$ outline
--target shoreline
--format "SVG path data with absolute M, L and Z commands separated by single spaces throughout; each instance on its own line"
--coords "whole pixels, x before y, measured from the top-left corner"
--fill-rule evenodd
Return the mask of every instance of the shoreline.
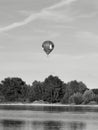
M 37 103 L 1 103 L 0 106 L 48 106 L 61 107 L 98 107 L 98 105 L 81 105 L 67 104 L 51 104 Z

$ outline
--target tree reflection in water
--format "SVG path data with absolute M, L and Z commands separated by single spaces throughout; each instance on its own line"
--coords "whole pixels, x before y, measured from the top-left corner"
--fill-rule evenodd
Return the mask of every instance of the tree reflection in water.
M 23 121 L 15 120 L 2 120 L 1 123 L 3 127 L 3 130 L 21 130 L 21 129 L 24 124 L 24 122 Z
M 67 122 L 61 121 L 63 122 L 59 121 L 36 121 L 32 122 L 33 127 L 32 125 L 32 127 L 33 129 L 31 130 L 85 130 L 86 126 L 86 124 L 82 122 Z
M 62 124 L 62 122 L 58 121 L 36 121 L 32 122 L 32 123 L 34 130 L 61 130 Z
M 69 125 L 69 130 L 85 130 L 86 124 L 82 122 L 72 122 L 68 123 Z
M 60 130 L 62 126 L 62 123 L 58 121 L 47 121 L 45 122 L 44 123 L 44 130 Z

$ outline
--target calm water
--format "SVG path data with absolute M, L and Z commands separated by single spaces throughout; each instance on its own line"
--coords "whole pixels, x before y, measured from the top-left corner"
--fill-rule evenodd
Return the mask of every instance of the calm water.
M 21 107 L 14 106 L 10 107 L 11 106 L 0 106 L 0 130 L 98 130 L 98 114 L 97 110 L 98 108 L 95 109 L 91 108 L 73 107 L 75 108 L 67 107 L 48 107 L 50 106 L 44 107 L 38 107 L 40 106 L 32 107 L 22 107 L 22 110 Z

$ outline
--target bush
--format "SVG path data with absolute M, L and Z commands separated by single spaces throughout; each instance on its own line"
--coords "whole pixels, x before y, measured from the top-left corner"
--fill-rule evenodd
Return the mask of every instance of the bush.
M 83 102 L 83 98 L 81 93 L 78 92 L 74 94 L 70 97 L 68 102 L 71 104 L 81 104 Z
M 61 101 L 61 103 L 66 104 L 70 103 L 69 102 L 69 98 L 75 93 L 76 95 L 76 93 L 80 93 L 83 94 L 84 92 L 84 91 L 88 90 L 88 89 L 84 83 L 83 82 L 79 82 L 75 80 L 73 81 L 71 81 L 66 84 L 65 94 L 64 95 Z
M 87 104 L 92 105 L 97 105 L 97 102 L 95 101 L 91 101 Z
M 89 102 L 94 100 L 95 96 L 94 92 L 91 90 L 86 90 L 83 95 L 83 104 L 85 104 L 89 103 Z
M 94 101 L 97 102 L 98 105 L 98 93 L 96 96 L 95 94 Z

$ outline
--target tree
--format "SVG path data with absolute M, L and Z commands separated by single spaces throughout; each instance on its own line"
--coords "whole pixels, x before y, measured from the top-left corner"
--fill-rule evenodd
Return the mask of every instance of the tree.
M 67 83 L 65 92 L 64 97 L 63 97 L 61 102 L 64 104 L 67 104 L 69 100 L 70 96 L 74 95 L 73 94 L 78 92 L 82 94 L 84 93 L 84 91 L 88 89 L 84 83 L 76 81 L 75 79 L 74 81 L 72 81 Z
M 63 88 L 63 82 L 56 76 L 54 76 L 50 75 L 49 77 L 44 80 L 43 85 L 43 99 L 44 101 L 48 101 L 49 103 L 53 103 L 60 102 L 60 101 L 64 95 Z
M 84 93 L 85 89 L 86 91 L 87 89 L 86 85 L 82 82 L 79 82 L 75 80 L 74 81 L 68 82 L 68 84 L 67 85 L 70 92 L 71 94 L 72 92 L 72 94 L 77 92 Z
M 91 89 L 94 93 L 94 94 L 98 95 L 98 89 Z
M 83 98 L 81 93 L 77 92 L 78 93 L 75 93 L 70 97 L 68 102 L 71 104 L 73 103 L 76 104 L 81 104 L 83 102 Z
M 89 90 L 86 85 L 82 82 L 80 82 L 82 81 L 78 82 L 79 86 L 79 92 L 83 94 L 86 90 Z
M 68 104 L 69 97 L 72 95 L 72 92 L 68 87 L 67 85 L 63 98 L 61 99 L 61 103 L 64 104 Z
M 95 95 L 92 90 L 86 90 L 83 95 L 83 104 L 85 104 L 89 103 L 89 102 L 94 100 L 95 96 Z
M 30 85 L 23 85 L 22 87 L 21 85 L 20 95 L 19 93 L 18 100 L 16 101 L 24 102 L 28 103 L 29 102 L 30 92 L 30 87 L 31 89 Z
M 10 77 L 6 78 L 2 81 L 1 82 L 1 88 L 0 88 L 2 93 L 4 97 L 6 102 L 12 102 L 19 101 L 22 97 L 23 99 L 23 94 L 24 96 L 25 98 L 26 93 L 27 94 L 26 92 L 28 92 L 23 90 L 27 88 L 27 87 L 25 82 L 20 78 L 14 78 L 16 77 L 12 78 L 8 78 Z
M 30 102 L 32 102 L 36 100 L 42 100 L 43 92 L 43 83 L 35 80 L 32 84 L 30 93 L 30 97 L 28 98 L 30 98 Z

